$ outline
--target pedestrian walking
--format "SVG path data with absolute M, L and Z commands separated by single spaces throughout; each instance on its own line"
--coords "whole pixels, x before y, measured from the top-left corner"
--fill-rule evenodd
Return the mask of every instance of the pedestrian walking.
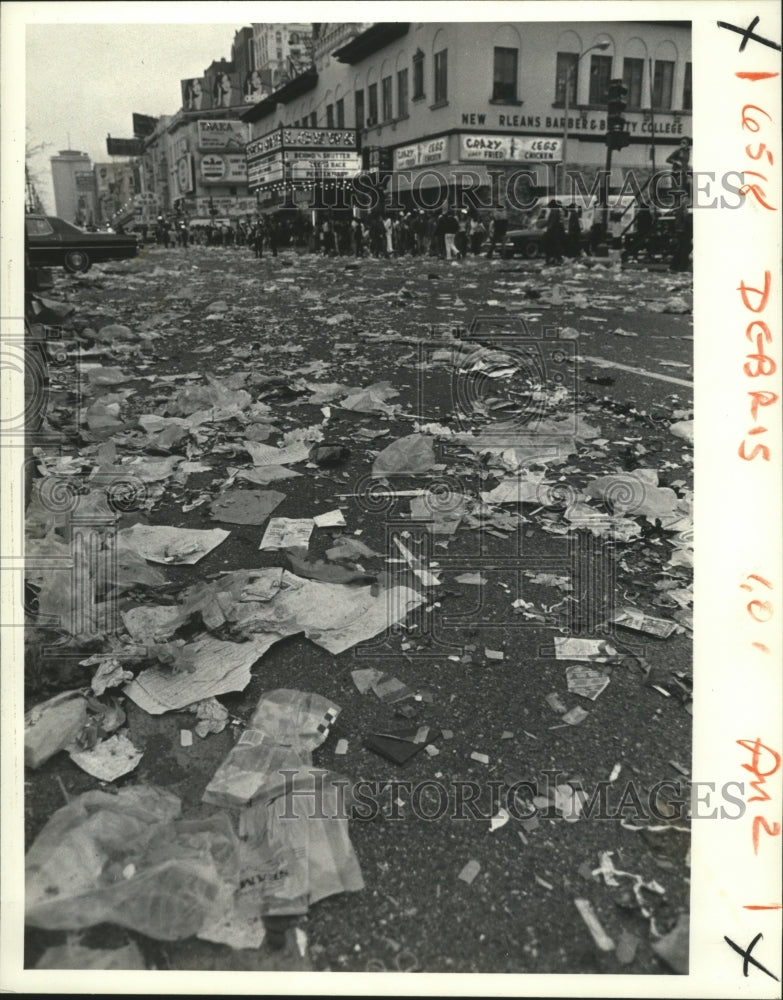
M 459 232 L 459 223 L 456 217 L 450 212 L 446 211 L 443 215 L 443 220 L 442 224 L 444 247 L 444 255 L 447 260 L 458 259 L 459 253 L 456 244 L 456 237 Z
M 385 251 L 387 257 L 392 257 L 394 252 L 393 237 L 393 226 L 391 218 L 388 216 L 384 216 L 383 223 L 385 238 Z
M 491 221 L 489 234 L 490 238 L 490 246 L 487 255 L 489 258 L 493 258 L 496 245 L 499 245 L 501 258 L 505 260 L 506 254 L 506 247 L 505 247 L 508 222 L 507 216 L 504 209 L 500 208 L 495 212 Z
M 270 216 L 268 220 L 268 230 L 269 248 L 273 257 L 278 257 L 278 248 L 282 237 L 279 220 L 274 216 Z
M 354 217 L 351 222 L 351 243 L 354 256 L 360 258 L 363 254 L 363 237 L 362 224 L 360 219 Z
M 547 264 L 561 264 L 565 239 L 565 232 L 562 219 L 562 213 L 557 201 L 553 199 L 548 203 L 548 212 L 544 237 L 544 248 Z
M 259 220 L 256 224 L 253 231 L 253 248 L 256 259 L 262 259 L 263 255 L 263 246 L 265 233 L 263 221 Z
M 688 270 L 692 245 L 692 216 L 690 210 L 686 191 L 681 190 L 676 193 L 678 199 L 674 214 L 674 250 L 671 260 L 670 271 L 683 271 Z
M 581 234 L 582 230 L 580 218 L 580 209 L 573 203 L 568 207 L 567 224 L 567 228 L 565 242 L 565 251 L 570 258 L 578 258 L 581 254 Z
M 471 252 L 475 255 L 479 255 L 483 243 L 487 234 L 486 226 L 480 216 L 477 216 L 472 220 L 470 232 L 470 244 Z

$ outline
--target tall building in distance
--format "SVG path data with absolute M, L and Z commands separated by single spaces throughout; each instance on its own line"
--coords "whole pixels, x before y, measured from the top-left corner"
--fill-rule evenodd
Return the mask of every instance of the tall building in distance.
M 57 155 L 50 158 L 55 201 L 55 214 L 66 221 L 82 226 L 95 224 L 97 216 L 97 203 L 95 181 L 91 160 L 87 153 L 74 150 L 61 150 Z
M 333 23 L 316 23 L 312 24 L 313 50 L 313 60 L 320 73 L 328 65 L 330 53 L 347 44 L 371 26 L 372 22 L 335 22 Z
M 303 73 L 313 62 L 313 33 L 311 24 L 252 24 L 254 59 L 256 64 L 253 68 L 258 72 L 266 93 L 271 93 L 289 80 Z

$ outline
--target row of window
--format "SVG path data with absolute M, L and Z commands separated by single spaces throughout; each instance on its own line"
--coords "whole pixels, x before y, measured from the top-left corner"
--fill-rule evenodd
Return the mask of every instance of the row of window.
M 358 129 L 394 120 L 393 106 L 394 78 L 390 75 L 381 79 L 380 84 L 372 83 L 366 88 L 355 91 L 355 125 Z M 492 100 L 501 103 L 519 103 L 518 76 L 519 52 L 516 48 L 494 47 Z M 567 86 L 569 103 L 573 107 L 578 105 L 577 76 L 578 53 L 558 52 L 556 63 L 555 104 L 564 104 Z M 655 60 L 652 67 L 652 107 L 658 110 L 672 110 L 675 61 Z M 598 106 L 606 104 L 613 63 L 612 56 L 592 54 L 590 66 L 588 104 Z M 628 89 L 627 105 L 630 111 L 641 109 L 645 60 L 641 58 L 624 58 L 622 80 Z M 433 62 L 434 105 L 445 103 L 448 98 L 448 49 L 434 53 Z M 407 66 L 396 73 L 397 119 L 408 116 L 409 92 L 409 74 Z M 412 59 L 413 90 L 410 100 L 417 101 L 425 98 L 424 54 L 419 49 Z M 344 99 L 340 99 L 333 104 L 326 104 L 326 127 L 345 127 Z M 681 109 L 692 110 L 692 64 L 688 61 L 685 65 Z M 317 127 L 317 111 L 294 122 L 294 126 Z
M 651 101 L 653 109 L 668 110 L 673 109 L 675 61 L 656 59 L 652 66 L 652 80 Z M 569 104 L 577 106 L 577 64 L 580 57 L 577 53 L 557 52 L 555 102 L 564 105 L 567 85 Z M 590 66 L 588 103 L 592 105 L 604 105 L 608 98 L 608 87 L 612 74 L 613 60 L 611 56 L 592 54 Z M 625 57 L 623 61 L 622 80 L 628 91 L 626 98 L 628 109 L 641 109 L 643 105 L 642 89 L 646 59 Z M 685 62 L 681 109 L 692 110 L 692 63 Z

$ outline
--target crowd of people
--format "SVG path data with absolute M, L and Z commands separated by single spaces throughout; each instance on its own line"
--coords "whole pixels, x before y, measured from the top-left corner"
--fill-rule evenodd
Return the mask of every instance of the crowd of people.
M 249 247 L 261 258 L 266 247 L 275 256 L 279 248 L 289 246 L 304 251 L 331 256 L 349 255 L 359 257 L 437 256 L 447 259 L 461 259 L 469 255 L 504 253 L 508 222 L 505 212 L 492 213 L 487 217 L 477 212 L 464 209 L 432 212 L 418 211 L 378 212 L 361 219 L 346 212 L 323 211 L 314 223 L 302 213 L 288 217 L 272 214 L 260 217 L 254 221 L 239 220 L 208 223 L 189 223 L 185 220 L 159 217 L 155 226 L 142 232 L 142 237 L 164 247 L 196 245 L 230 247 Z
M 412 256 L 430 256 L 452 261 L 478 255 L 507 257 L 508 219 L 505 210 L 482 212 L 475 209 L 452 209 L 425 210 L 378 211 L 361 218 L 348 212 L 326 210 L 316 214 L 315 220 L 305 213 L 272 213 L 252 219 L 223 220 L 206 223 L 160 217 L 152 232 L 141 234 L 164 247 L 196 245 L 251 249 L 258 259 L 268 251 L 273 257 L 284 247 L 322 255 L 385 258 Z M 582 208 L 575 204 L 564 205 L 552 198 L 535 226 L 540 229 L 540 248 L 549 266 L 593 252 L 607 237 L 599 219 L 585 226 Z M 687 267 L 692 232 L 687 200 L 681 199 L 674 216 L 676 245 L 672 265 L 675 270 Z M 643 246 L 655 224 L 649 203 L 643 199 L 636 207 L 632 246 Z

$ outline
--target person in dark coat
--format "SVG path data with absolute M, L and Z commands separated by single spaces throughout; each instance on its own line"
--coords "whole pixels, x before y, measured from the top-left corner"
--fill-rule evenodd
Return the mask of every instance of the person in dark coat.
M 581 254 L 581 223 L 579 215 L 579 210 L 575 204 L 571 204 L 568 209 L 567 226 L 567 233 L 565 242 L 567 256 L 574 258 L 578 258 Z
M 674 214 L 675 244 L 669 270 L 676 271 L 683 271 L 688 269 L 690 255 L 692 247 L 692 233 L 693 229 L 691 213 L 689 209 L 687 191 L 679 191 L 677 204 Z
M 544 247 L 547 264 L 561 264 L 565 238 L 565 232 L 562 219 L 562 213 L 557 201 L 553 199 L 548 204 L 549 212 L 547 218 L 544 240 Z

